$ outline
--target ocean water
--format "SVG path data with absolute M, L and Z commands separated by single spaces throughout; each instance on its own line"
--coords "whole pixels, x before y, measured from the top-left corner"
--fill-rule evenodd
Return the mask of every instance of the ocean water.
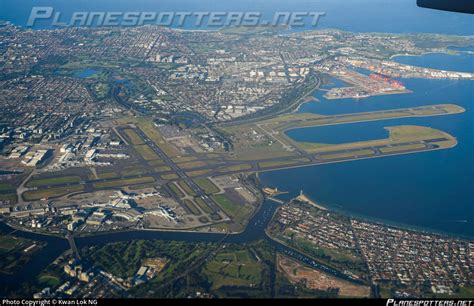
M 463 236 L 474 237 L 474 191 L 473 187 L 474 167 L 474 118 L 473 114 L 474 92 L 474 81 L 401 79 L 413 93 L 407 94 L 374 97 L 360 100 L 348 99 L 327 101 L 322 96 L 324 92 L 318 92 L 314 95 L 322 102 L 307 103 L 300 108 L 300 112 L 309 112 L 325 114 L 338 114 L 418 106 L 442 103 L 450 103 L 459 105 L 466 109 L 465 113 L 455 115 L 387 120 L 377 122 L 359 123 L 353 134 L 356 140 L 362 135 L 373 136 L 378 133 L 386 126 L 410 124 L 431 127 L 445 131 L 456 137 L 459 143 L 452 149 L 364 160 L 263 173 L 260 177 L 266 184 L 276 186 L 281 190 L 290 191 L 289 198 L 297 194 L 301 189 L 313 199 L 322 204 L 350 214 L 410 227 L 421 228 Z M 432 54 L 419 57 L 401 57 L 398 61 L 421 66 L 425 65 L 436 68 L 474 71 L 467 69 L 466 62 L 470 55 L 454 56 L 439 54 Z M 335 139 L 348 136 L 339 136 L 340 131 L 348 133 L 351 125 L 347 125 L 347 129 L 341 126 L 323 127 L 320 134 L 317 128 L 298 129 L 295 138 L 317 141 Z
M 233 11 L 242 12 L 261 12 L 266 19 L 270 19 L 275 12 L 325 12 L 326 16 L 321 19 L 320 28 L 336 28 L 349 31 L 360 32 L 385 32 L 400 33 L 419 32 L 470 35 L 474 34 L 474 16 L 470 15 L 418 8 L 415 0 L 280 0 L 139 0 L 14 0 L 0 0 L 0 20 L 6 20 L 18 25 L 26 25 L 32 6 L 51 6 L 66 19 L 75 11 L 98 12 L 108 11 L 117 12 L 131 11 L 136 12 L 176 12 L 189 11 L 193 12 L 218 11 L 229 12 Z M 50 26 L 50 22 L 39 22 L 37 28 L 46 28 Z M 294 28 L 295 31 L 311 29 L 310 24 L 308 27 Z M 186 28 L 194 28 L 194 21 L 185 25 Z

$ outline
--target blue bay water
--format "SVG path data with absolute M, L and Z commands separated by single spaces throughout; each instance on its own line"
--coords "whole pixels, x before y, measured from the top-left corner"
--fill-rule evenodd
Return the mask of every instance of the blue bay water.
M 473 187 L 474 167 L 474 118 L 473 114 L 474 92 L 474 81 L 401 79 L 413 93 L 401 95 L 382 96 L 359 100 L 349 99 L 327 101 L 322 97 L 323 92 L 318 92 L 314 95 L 322 102 L 307 103 L 300 108 L 300 112 L 310 112 L 324 114 L 336 114 L 390 109 L 444 103 L 451 103 L 459 105 L 466 109 L 465 113 L 455 115 L 387 120 L 376 122 L 360 123 L 354 133 L 354 140 L 359 140 L 360 135 L 374 136 L 386 126 L 410 124 L 431 127 L 445 131 L 456 137 L 459 143 L 452 149 L 380 158 L 264 173 L 260 177 L 266 184 L 278 186 L 280 190 L 290 191 L 288 198 L 294 196 L 302 189 L 313 199 L 323 204 L 349 213 L 387 222 L 451 233 L 456 235 L 474 237 L 474 191 Z M 403 58 L 399 61 L 421 66 L 425 64 L 435 68 L 460 70 L 465 69 L 466 59 L 469 55 L 452 56 L 439 54 L 419 57 Z M 324 127 L 319 136 L 317 128 L 306 128 L 308 135 L 304 135 L 304 129 L 296 130 L 298 139 L 331 140 L 331 127 Z M 350 130 L 334 126 L 332 132 L 333 139 L 340 139 L 338 133 L 342 131 L 346 133 Z M 344 135 L 347 140 L 351 135 Z
M 380 126 L 380 122 L 368 122 L 366 123 L 356 123 L 340 125 L 332 125 L 316 127 L 293 129 L 286 132 L 287 135 L 294 140 L 302 142 L 320 143 L 329 144 L 338 144 L 350 142 L 374 140 L 385 138 L 388 138 L 389 134 L 387 130 L 384 129 L 385 126 Z
M 412 56 L 402 56 L 396 57 L 396 61 L 404 64 L 421 66 L 431 68 L 437 68 L 441 66 L 445 70 L 452 70 L 466 72 L 470 72 L 474 71 L 474 54 L 466 54 L 466 53 L 461 56 L 457 56 L 455 60 L 450 60 L 453 58 L 444 56 L 446 55 L 435 53 L 427 54 L 420 57 Z M 469 48 L 465 48 L 459 49 L 456 50 L 470 51 L 474 51 L 474 50 L 469 50 L 473 48 L 473 47 Z

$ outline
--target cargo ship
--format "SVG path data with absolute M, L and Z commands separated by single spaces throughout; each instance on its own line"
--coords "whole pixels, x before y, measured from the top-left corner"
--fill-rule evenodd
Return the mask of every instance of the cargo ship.
M 373 73 L 369 75 L 369 78 L 373 80 L 382 81 L 388 84 L 392 87 L 402 89 L 406 88 L 405 87 L 403 83 L 397 80 L 392 79 L 389 77 L 385 75 L 377 73 Z

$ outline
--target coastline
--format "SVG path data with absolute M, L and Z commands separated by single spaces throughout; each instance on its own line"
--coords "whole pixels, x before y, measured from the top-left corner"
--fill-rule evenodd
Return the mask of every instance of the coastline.
M 454 51 L 454 50 L 450 52 L 451 51 L 447 49 L 443 51 L 442 50 L 436 51 L 429 51 L 423 52 L 419 54 L 414 54 L 404 53 L 406 54 L 401 53 L 395 54 L 390 56 L 389 59 L 392 60 L 396 58 L 397 57 L 409 57 L 407 56 L 414 57 L 421 57 L 425 55 L 434 54 L 441 54 L 455 56 L 460 54 L 460 52 L 458 51 Z
M 389 227 L 400 230 L 425 234 L 430 235 L 451 239 L 456 239 L 469 242 L 474 241 L 474 236 L 467 236 L 461 235 L 426 227 L 411 225 L 405 223 L 401 223 L 373 217 L 371 217 L 361 214 L 350 212 L 350 211 L 338 208 L 334 205 L 317 201 L 316 203 L 322 207 L 317 207 L 309 203 L 303 203 L 317 208 L 319 209 L 339 214 L 349 218 L 386 227 Z M 265 233 L 271 238 L 273 239 L 268 233 L 268 229 L 265 229 Z M 274 213 L 275 216 L 279 208 L 277 208 Z
M 241 231 L 228 233 L 229 232 L 223 232 L 199 231 L 188 229 L 177 230 L 169 229 L 160 229 L 156 228 L 152 229 L 129 229 L 113 231 L 90 233 L 83 235 L 75 236 L 75 238 L 83 238 L 101 236 L 111 234 L 121 233 L 140 232 L 173 233 L 204 234 L 236 235 L 244 233 L 250 221 L 262 208 L 266 200 L 262 200 L 258 207 L 246 223 L 246 226 Z M 325 161 L 324 163 L 300 165 L 295 165 L 276 169 L 260 170 L 257 172 L 270 172 L 291 169 L 324 165 L 338 163 L 351 162 L 375 158 L 381 158 L 393 156 L 404 155 L 427 152 L 449 149 L 454 147 L 458 144 L 456 140 L 454 144 L 448 147 L 443 147 L 427 150 L 409 152 L 395 153 L 388 153 L 381 156 L 375 156 L 361 157 L 342 160 L 330 161 Z M 18 231 L 39 235 L 64 239 L 67 239 L 57 234 L 40 232 L 35 232 L 26 228 L 19 228 L 11 225 L 3 220 L 0 220 L 1 222 Z M 442 232 L 446 235 L 455 237 L 457 234 L 446 232 Z M 378 219 L 378 222 L 383 224 L 387 221 L 388 225 L 391 221 Z M 329 205 L 328 210 L 338 210 L 330 205 Z M 405 227 L 405 223 L 400 223 L 401 227 Z M 352 215 L 353 213 L 346 212 L 347 214 Z M 431 231 L 427 227 L 426 231 Z M 434 233 L 438 231 L 433 229 Z M 316 203 L 320 203 L 318 200 Z M 353 215 L 357 217 L 357 214 Z M 411 226 L 407 224 L 408 227 Z
M 314 200 L 314 203 L 326 210 L 338 212 L 347 216 L 386 226 L 389 226 L 404 230 L 420 232 L 465 240 L 474 240 L 474 237 L 439 230 L 427 227 L 420 227 L 404 223 L 371 217 L 364 215 L 355 213 L 340 209 L 333 205 Z M 166 234 L 178 233 L 186 234 L 209 235 L 218 235 L 237 236 L 243 234 L 247 229 L 251 220 L 258 214 L 265 204 L 264 197 L 255 211 L 249 218 L 244 228 L 238 232 L 218 232 L 189 230 L 157 229 L 131 229 L 93 233 L 88 233 L 84 235 L 75 236 L 75 238 L 85 238 L 103 236 L 112 234 L 140 232 L 152 232 Z M 338 161 L 329 161 L 319 164 L 300 165 L 284 167 L 278 169 L 262 170 L 258 172 L 269 172 L 290 169 L 323 165 L 330 164 L 356 161 L 369 159 L 412 154 L 426 152 L 431 152 L 453 148 L 458 144 L 457 139 L 451 146 L 432 149 L 428 150 L 397 153 L 390 153 L 380 156 L 361 157 Z M 60 238 L 66 240 L 66 238 L 55 234 L 50 234 L 42 232 L 35 232 L 25 228 L 18 228 L 11 225 L 0 218 L 0 222 L 15 230 L 13 233 L 6 234 L 13 234 L 17 231 L 48 237 Z M 312 201 L 312 198 L 306 197 Z

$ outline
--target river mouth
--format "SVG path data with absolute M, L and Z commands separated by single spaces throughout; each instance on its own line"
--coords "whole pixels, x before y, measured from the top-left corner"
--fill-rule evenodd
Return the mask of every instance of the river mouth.
M 270 240 L 266 235 L 265 230 L 279 205 L 271 201 L 264 201 L 250 221 L 245 229 L 242 233 L 229 235 L 221 233 L 160 231 L 150 230 L 145 231 L 141 230 L 106 233 L 102 234 L 80 237 L 75 239 L 75 243 L 78 249 L 89 246 L 102 245 L 109 243 L 116 242 L 136 240 L 155 240 L 174 241 L 197 242 L 209 242 L 214 243 L 221 242 L 242 244 L 264 239 Z M 30 280 L 32 276 L 36 276 L 60 255 L 69 248 L 69 242 L 64 238 L 37 233 L 24 231 L 17 231 L 0 220 L 0 232 L 5 234 L 9 233 L 15 236 L 22 237 L 28 239 L 45 242 L 48 244 L 43 248 L 25 265 L 16 273 L 12 275 L 0 274 L 0 288 L 16 288 L 26 281 Z M 283 250 L 288 248 L 275 242 L 271 242 Z M 303 257 L 305 256 L 296 252 Z

